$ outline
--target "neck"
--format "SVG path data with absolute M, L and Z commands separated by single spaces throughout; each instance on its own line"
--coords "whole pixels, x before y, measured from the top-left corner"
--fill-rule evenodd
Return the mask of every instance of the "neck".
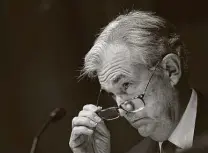
M 158 137 L 158 131 L 156 135 L 152 136 L 150 136 L 153 140 L 161 142 L 167 140 L 175 129 L 179 122 L 181 118 L 184 113 L 191 96 L 192 91 L 189 86 L 182 86 L 184 87 L 176 88 L 177 91 L 176 94 L 177 99 L 176 97 L 176 100 L 178 105 L 175 105 L 175 110 L 172 115 L 174 116 L 171 116 L 175 119 L 172 120 L 172 124 L 167 131 L 167 135 L 164 133 Z

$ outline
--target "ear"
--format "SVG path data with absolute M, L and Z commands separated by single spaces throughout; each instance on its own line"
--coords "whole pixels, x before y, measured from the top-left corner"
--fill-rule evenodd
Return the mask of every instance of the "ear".
M 170 79 L 171 85 L 173 86 L 177 85 L 181 77 L 182 73 L 181 68 L 181 64 L 180 59 L 176 54 L 170 53 L 171 54 L 167 54 L 163 59 L 161 64 L 163 68 L 164 69 L 166 74 Z

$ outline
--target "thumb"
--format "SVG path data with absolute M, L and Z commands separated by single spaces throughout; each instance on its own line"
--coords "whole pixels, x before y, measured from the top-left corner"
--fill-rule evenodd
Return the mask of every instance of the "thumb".
M 110 137 L 110 133 L 108 129 L 103 120 L 99 122 L 95 128 L 95 131 L 102 135 L 106 137 Z

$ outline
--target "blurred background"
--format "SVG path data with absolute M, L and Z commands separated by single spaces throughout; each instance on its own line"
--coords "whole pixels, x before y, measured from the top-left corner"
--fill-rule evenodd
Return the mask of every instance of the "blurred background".
M 68 112 L 66 117 L 57 123 L 51 125 L 41 138 L 37 149 L 37 153 L 71 153 L 68 143 L 71 131 L 71 120 L 86 103 L 95 103 L 99 89 L 99 85 L 97 80 L 90 80 L 86 78 L 80 81 L 78 79 L 83 62 L 84 55 L 88 52 L 101 28 L 104 26 L 118 15 L 134 9 L 153 11 L 175 24 L 192 56 L 191 61 L 189 66 L 191 71 L 190 83 L 196 88 L 200 90 L 204 95 L 208 95 L 208 89 L 207 85 L 208 81 L 207 63 L 208 53 L 207 37 L 208 33 L 208 14 L 206 1 L 198 0 L 112 0 L 22 0 L 3 0 L 0 2 L 1 18 L 1 57 L 1 90 L 0 102 L 1 100 L 0 149 L 0 153 L 29 153 L 33 138 L 52 110 L 56 107 L 64 107 Z M 124 153 L 141 139 L 136 130 L 130 127 L 125 120 L 121 119 L 116 121 L 107 123 L 112 135 L 112 153 Z

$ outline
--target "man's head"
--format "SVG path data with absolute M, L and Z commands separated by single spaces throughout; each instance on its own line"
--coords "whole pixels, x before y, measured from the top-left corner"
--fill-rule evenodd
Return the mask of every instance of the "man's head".
M 144 99 L 145 107 L 140 111 L 133 113 L 127 113 L 121 109 L 120 112 L 129 122 L 132 126 L 136 128 L 142 136 L 149 136 L 158 141 L 162 141 L 168 138 L 178 122 L 180 117 L 179 114 L 180 107 L 179 98 L 179 86 L 187 68 L 186 51 L 183 44 L 171 25 L 161 18 L 149 13 L 136 11 L 138 12 L 131 12 L 128 14 L 119 16 L 105 28 L 96 40 L 94 45 L 85 57 L 84 75 L 88 75 L 90 77 L 98 77 L 102 89 L 112 94 L 118 106 L 123 102 L 132 98 L 139 94 L 143 93 L 150 78 L 151 78 L 150 82 L 145 93 Z M 138 104 L 133 104 L 126 106 L 127 109 L 132 110 L 137 107 Z

